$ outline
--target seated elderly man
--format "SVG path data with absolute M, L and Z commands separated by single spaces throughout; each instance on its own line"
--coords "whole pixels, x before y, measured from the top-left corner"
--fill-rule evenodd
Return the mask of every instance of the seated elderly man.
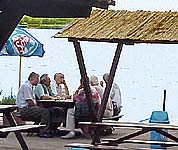
M 114 115 L 117 115 L 121 112 L 122 104 L 121 92 L 119 86 L 114 82 L 113 82 L 110 94 L 110 97 L 113 103 L 115 108 L 114 111 Z M 109 73 L 105 73 L 103 76 L 103 80 L 105 81 L 106 85 L 108 84 L 109 80 Z
M 37 103 L 35 99 L 35 95 L 33 89 L 33 87 L 37 85 L 39 81 L 39 76 L 37 73 L 33 72 L 29 75 L 28 80 L 20 87 L 17 96 L 16 103 L 19 108 L 20 113 L 22 117 L 22 119 L 26 120 L 37 121 L 37 120 L 42 123 L 40 124 L 45 124 L 46 126 L 40 130 L 40 132 L 39 136 L 47 138 L 52 137 L 49 133 L 51 123 L 50 114 L 49 110 L 38 106 L 37 107 Z
M 51 82 L 49 77 L 48 74 L 43 74 L 40 78 L 40 83 L 36 86 L 35 90 L 35 94 L 37 101 L 41 99 L 42 100 L 51 100 L 55 98 L 54 96 L 56 95 L 52 92 L 50 85 L 50 81 Z M 58 107 L 50 107 L 48 108 L 52 117 L 51 116 L 52 123 L 51 132 L 56 132 L 57 127 L 63 122 L 64 122 L 64 118 L 65 114 L 63 109 Z M 43 107 L 42 104 L 41 107 Z
M 39 99 L 45 100 L 54 99 L 55 94 L 52 92 L 50 85 L 51 80 L 50 79 L 48 75 L 49 74 L 44 74 L 40 77 L 40 81 L 39 84 L 36 86 L 35 91 L 35 95 L 37 100 L 41 100 Z
M 50 85 L 51 85 L 51 89 L 52 91 L 57 97 L 65 99 L 71 98 L 71 96 L 69 94 L 69 90 L 64 78 L 64 75 L 61 73 L 56 73 L 54 76 L 54 80 L 52 81 Z

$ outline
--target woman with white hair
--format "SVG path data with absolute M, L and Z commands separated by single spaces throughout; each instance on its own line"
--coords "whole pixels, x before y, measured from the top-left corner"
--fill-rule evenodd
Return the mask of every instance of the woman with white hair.
M 94 87 L 99 94 L 102 101 L 104 90 L 99 84 L 98 79 L 99 78 L 94 75 L 93 74 L 90 78 L 90 83 L 92 87 Z M 106 107 L 106 109 L 104 113 L 104 117 L 107 118 L 111 118 L 113 115 L 113 107 L 112 102 L 110 97 L 109 97 Z

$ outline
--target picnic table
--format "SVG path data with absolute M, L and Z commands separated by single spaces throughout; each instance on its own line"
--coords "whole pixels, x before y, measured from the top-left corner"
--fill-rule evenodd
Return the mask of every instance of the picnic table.
M 98 129 L 103 126 L 112 126 L 120 128 L 136 128 L 141 130 L 129 134 L 124 136 L 113 139 L 102 139 L 102 141 L 97 143 L 98 142 L 92 143 L 87 145 L 82 143 L 77 143 L 68 144 L 65 146 L 69 147 L 79 147 L 95 149 L 116 149 L 118 148 L 120 144 L 125 143 L 145 144 L 152 144 L 168 146 L 178 146 L 178 137 L 164 130 L 178 130 L 178 126 L 176 125 L 167 124 L 155 123 L 149 123 L 131 122 L 127 122 L 113 121 L 103 120 L 103 122 L 79 122 L 79 124 L 84 125 L 88 125 L 93 128 Z M 165 142 L 167 141 L 159 141 L 141 140 L 136 140 L 131 139 L 143 134 L 144 134 L 151 131 L 155 131 L 159 133 L 172 140 L 172 141 Z M 99 138 L 101 137 L 96 137 Z
M 43 125 L 25 125 L 17 126 L 16 123 L 13 118 L 11 113 L 17 109 L 17 106 L 15 105 L 0 105 L 0 113 L 3 113 L 6 117 L 9 123 L 9 127 L 4 127 L 0 129 L 0 133 L 5 133 L 14 132 L 15 135 L 20 145 L 23 150 L 28 150 L 28 147 L 21 133 L 22 130 L 25 130 L 33 128 L 38 128 L 42 126 Z

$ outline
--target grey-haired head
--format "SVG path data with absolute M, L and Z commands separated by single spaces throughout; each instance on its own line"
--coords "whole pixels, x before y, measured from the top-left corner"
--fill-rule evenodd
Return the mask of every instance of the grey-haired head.
M 49 77 L 48 74 L 44 74 L 42 75 L 41 75 L 40 79 L 40 83 L 42 83 Z
M 56 73 L 54 76 L 54 81 L 57 77 L 61 77 L 64 78 L 64 74 L 60 73 Z
M 103 76 L 103 80 L 106 82 L 107 82 L 109 77 L 109 73 L 105 73 Z
M 93 74 L 90 78 L 90 81 L 91 85 L 98 85 L 99 84 L 98 81 L 98 77 L 97 77 L 94 75 Z
M 29 82 L 30 81 L 40 76 L 38 75 L 40 74 L 34 73 L 36 72 L 31 72 L 28 78 Z

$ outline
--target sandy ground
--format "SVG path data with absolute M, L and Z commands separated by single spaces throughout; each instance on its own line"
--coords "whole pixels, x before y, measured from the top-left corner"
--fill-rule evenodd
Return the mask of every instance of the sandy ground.
M 91 139 L 82 137 L 78 137 L 75 139 L 61 139 L 60 137 L 48 138 L 40 138 L 34 135 L 35 136 L 27 136 L 27 133 L 22 133 L 23 136 L 30 150 L 70 150 L 70 148 L 64 146 L 67 144 L 72 143 L 90 143 L 91 141 Z M 7 138 L 1 138 L 0 143 L 0 150 L 17 150 L 21 149 L 21 148 L 14 134 L 15 133 L 10 133 Z M 111 138 L 121 137 L 121 136 L 137 131 L 134 129 L 123 128 L 121 129 L 116 129 L 113 133 L 112 135 L 101 137 L 102 139 L 105 138 Z M 121 148 L 126 149 L 149 149 L 149 145 L 137 144 L 120 144 Z M 147 133 L 143 135 L 137 137 L 137 139 L 145 139 L 149 140 L 149 134 Z M 167 149 L 172 150 L 178 149 L 177 147 L 172 147 Z M 175 134 L 177 134 L 176 132 Z

